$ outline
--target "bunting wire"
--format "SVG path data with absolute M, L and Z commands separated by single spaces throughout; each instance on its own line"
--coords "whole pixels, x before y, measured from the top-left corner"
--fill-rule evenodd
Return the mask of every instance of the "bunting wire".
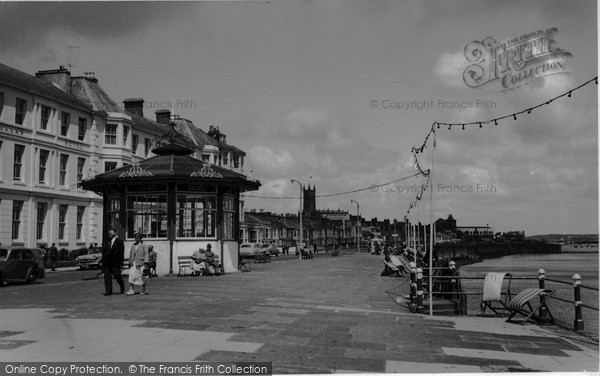
M 565 92 L 564 93 L 537 105 L 518 112 L 495 118 L 482 121 L 478 121 L 461 123 L 452 123 L 434 122 L 424 140 L 423 144 L 418 148 L 413 146 L 412 151 L 414 158 L 416 167 L 419 175 L 427 176 L 427 182 L 425 186 L 426 188 L 428 186 L 430 179 L 430 168 L 426 171 L 423 170 L 418 162 L 418 154 L 423 153 L 425 148 L 426 148 L 429 137 L 435 132 L 435 128 L 440 129 L 440 126 L 448 126 L 448 130 L 451 130 L 452 126 L 461 126 L 463 131 L 466 126 L 476 125 L 480 128 L 493 122 L 495 126 L 498 125 L 498 121 L 511 118 L 516 121 L 517 119 L 517 115 L 527 114 L 531 114 L 531 112 L 543 106 L 548 105 L 561 98 L 566 96 L 570 98 L 574 92 L 593 82 L 597 85 L 598 83 L 598 75 L 580 85 Z M 423 192 L 426 191 L 422 189 L 417 194 L 414 201 L 411 202 L 407 211 L 407 216 L 422 198 Z
M 362 188 L 354 190 L 336 193 L 330 194 L 320 195 L 316 195 L 317 198 L 324 197 L 331 197 L 364 191 L 369 190 L 373 191 L 377 188 L 412 178 L 424 174 L 420 172 L 416 173 L 406 177 L 401 178 L 388 182 L 380 184 L 375 184 L 370 186 L 366 188 Z M 245 198 L 253 198 L 276 199 L 298 199 L 298 196 L 293 197 L 291 196 L 265 196 L 245 195 L 241 194 Z

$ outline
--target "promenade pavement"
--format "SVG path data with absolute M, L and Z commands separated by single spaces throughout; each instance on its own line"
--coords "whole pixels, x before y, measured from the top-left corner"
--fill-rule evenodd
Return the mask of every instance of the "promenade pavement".
M 599 370 L 598 346 L 570 332 L 528 324 L 522 326 L 493 317 L 457 316 L 447 317 L 413 314 L 385 293 L 389 288 L 403 294 L 408 291 L 408 281 L 404 278 L 379 276 L 383 266 L 379 257 L 365 254 L 345 253 L 336 258 L 319 252 L 313 260 L 299 260 L 291 256 L 284 256 L 266 264 L 252 264 L 252 270 L 215 277 L 187 277 L 165 276 L 151 279 L 148 286 L 149 295 L 121 295 L 103 296 L 103 280 L 83 278 L 91 274 L 71 270 L 48 274 L 45 279 L 32 285 L 10 285 L 0 289 L 0 362 L 17 361 L 152 362 L 170 361 L 272 362 L 274 373 L 314 374 L 367 372 L 426 373 L 448 373 L 530 371 L 595 372 Z

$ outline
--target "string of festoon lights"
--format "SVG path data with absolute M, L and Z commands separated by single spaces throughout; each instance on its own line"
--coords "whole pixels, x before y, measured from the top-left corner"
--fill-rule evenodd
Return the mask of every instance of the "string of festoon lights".
M 426 148 L 430 137 L 435 133 L 436 129 L 441 129 L 442 126 L 449 130 L 456 129 L 465 130 L 467 126 L 481 128 L 485 125 L 490 125 L 497 126 L 499 121 L 503 121 L 507 120 L 517 121 L 519 116 L 525 114 L 529 115 L 535 110 L 548 105 L 561 98 L 566 97 L 572 98 L 574 92 L 592 83 L 598 84 L 598 75 L 580 85 L 537 105 L 527 108 L 523 110 L 498 117 L 490 119 L 478 121 L 454 123 L 438 122 L 433 122 L 429 131 L 420 147 L 413 146 L 412 151 L 414 158 L 414 163 L 419 175 L 427 176 L 427 182 L 423 187 L 428 187 L 430 179 L 430 173 L 431 169 L 423 170 L 418 161 L 418 155 L 423 153 Z M 407 216 L 422 198 L 425 188 L 418 191 L 414 199 L 409 203 L 409 207 L 407 211 Z M 433 144 L 435 150 L 435 140 Z

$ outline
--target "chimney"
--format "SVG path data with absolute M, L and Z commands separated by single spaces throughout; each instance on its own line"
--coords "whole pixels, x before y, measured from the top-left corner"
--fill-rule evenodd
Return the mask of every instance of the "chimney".
M 49 82 L 54 83 L 64 91 L 70 93 L 71 84 L 71 80 L 70 71 L 65 68 L 64 66 L 60 66 L 59 69 L 53 70 L 49 70 L 39 71 L 35 74 L 37 78 Z
M 166 109 L 162 109 L 160 110 L 156 110 L 155 112 L 156 116 L 156 120 L 157 122 L 165 125 L 169 125 L 170 123 L 171 117 L 170 110 Z
M 129 99 L 124 99 L 123 102 L 125 110 L 138 116 L 143 117 L 143 106 L 144 100 L 141 98 L 127 98 Z M 157 122 L 158 120 L 158 114 L 157 116 Z

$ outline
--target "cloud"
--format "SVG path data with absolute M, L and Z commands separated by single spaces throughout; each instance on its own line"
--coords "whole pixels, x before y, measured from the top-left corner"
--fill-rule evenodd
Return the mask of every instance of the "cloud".
M 434 69 L 435 74 L 440 78 L 442 82 L 451 87 L 457 88 L 461 88 L 465 86 L 463 79 L 463 73 L 469 63 L 465 58 L 463 52 L 452 53 L 444 52 L 439 56 L 438 61 Z
M 0 6 L 0 51 L 8 51 L 15 52 L 22 56 L 37 52 L 40 48 L 44 48 L 52 34 L 59 33 L 92 39 L 121 39 L 135 31 L 144 30 L 148 27 L 163 23 L 169 22 L 179 15 L 188 12 L 190 5 L 180 3 L 176 4 L 156 2 L 142 3 L 114 2 L 110 3 L 100 2 L 26 2 L 12 3 L 2 2 Z M 71 39 L 65 39 L 62 48 L 69 43 Z
M 248 156 L 252 165 L 262 170 L 269 171 L 276 174 L 285 173 L 294 168 L 296 161 L 288 151 L 284 150 L 275 151 L 270 148 L 263 146 L 257 146 L 248 151 Z

